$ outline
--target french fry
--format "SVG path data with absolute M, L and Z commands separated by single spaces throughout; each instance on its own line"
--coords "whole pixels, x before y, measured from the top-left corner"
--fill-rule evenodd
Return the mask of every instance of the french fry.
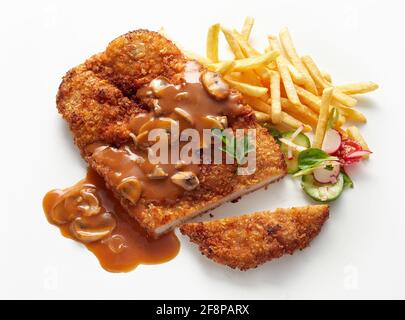
M 288 98 L 294 104 L 301 104 L 300 100 L 295 89 L 292 77 L 288 68 L 288 63 L 284 57 L 280 56 L 276 59 L 277 67 L 279 72 Z M 271 47 L 274 50 L 280 51 L 280 47 L 278 43 L 277 37 L 272 36 L 268 36 L 268 40 Z
M 205 66 L 213 63 L 212 62 L 212 61 L 207 58 L 204 57 L 193 52 L 186 50 L 182 50 L 183 54 L 190 60 L 194 60 L 201 64 Z
M 297 129 L 301 127 L 304 127 L 303 131 L 306 132 L 311 132 L 312 128 L 291 116 L 286 113 L 282 112 L 282 121 L 280 125 L 284 126 L 290 129 Z M 269 114 L 258 111 L 255 111 L 254 113 L 258 122 L 260 123 L 271 122 L 271 117 Z
M 314 139 L 313 146 L 314 148 L 318 148 L 318 149 L 322 148 L 324 138 L 327 126 L 329 114 L 330 106 L 332 100 L 334 88 L 332 87 L 333 88 L 328 88 L 324 90 L 321 101 L 321 106 L 320 113 Z
M 230 86 L 240 91 L 241 93 L 255 97 L 260 97 L 268 93 L 268 89 L 263 87 L 251 85 L 249 84 L 236 81 L 227 76 L 225 76 L 225 80 L 230 84 Z
M 367 119 L 364 114 L 363 114 L 357 110 L 345 106 L 339 105 L 341 106 L 337 106 L 343 116 L 345 116 L 348 120 L 360 123 L 367 123 Z M 331 104 L 334 105 L 334 103 Z
M 370 149 L 367 143 L 364 138 L 361 134 L 358 128 L 354 126 L 347 128 L 346 132 L 348 133 L 349 137 L 350 138 L 354 140 L 360 144 L 364 150 L 370 151 Z
M 312 78 L 317 86 L 324 89 L 331 87 L 331 84 L 324 79 L 321 72 L 315 63 L 313 59 L 309 56 L 304 56 L 301 60 L 306 67 Z M 339 102 L 349 107 L 353 107 L 357 104 L 357 100 L 343 93 L 337 89 L 334 90 L 333 98 Z
M 303 75 L 286 59 L 282 56 L 281 57 L 277 58 L 287 65 L 288 69 L 289 72 L 294 83 L 301 85 L 305 83 L 305 79 Z M 279 44 L 278 38 L 274 36 L 268 36 L 269 48 L 271 50 L 277 50 L 281 52 L 282 52 L 282 49 Z
M 209 28 L 207 36 L 206 52 L 207 58 L 211 60 L 212 62 L 217 63 L 219 60 L 218 49 L 219 33 L 221 28 L 220 24 L 214 24 Z
M 231 33 L 238 43 L 241 49 L 245 56 L 246 57 L 250 57 L 259 56 L 260 54 L 260 52 L 253 48 L 244 38 L 237 30 L 232 30 Z
M 309 126 L 303 123 L 295 118 L 284 112 L 282 114 L 282 124 L 283 124 L 289 127 L 289 128 L 296 129 L 300 128 L 302 125 L 304 128 L 304 132 L 312 132 L 312 128 Z
M 322 77 L 328 82 L 331 84 L 332 84 L 333 80 L 332 82 L 332 78 L 331 76 L 328 72 L 321 70 Z
M 206 65 L 207 69 L 211 71 L 217 72 L 223 74 L 225 74 L 229 72 L 233 69 L 235 65 L 235 61 L 233 60 L 229 61 L 224 61 L 216 63 L 214 63 Z
M 267 65 L 271 62 L 275 60 L 280 55 L 280 51 L 275 50 L 262 55 L 248 58 L 242 59 L 236 61 L 234 66 L 233 71 L 246 71 L 259 68 L 259 67 L 263 67 Z
M 299 99 L 296 91 L 295 90 L 294 83 L 292 79 L 292 75 L 288 67 L 289 63 L 283 56 L 279 56 L 276 61 L 277 65 L 278 73 L 279 71 L 288 98 L 292 103 L 297 104 L 301 103 L 300 99 Z M 273 36 L 268 36 L 270 47 L 274 50 L 280 51 L 280 47 L 278 43 L 277 37 Z
M 294 83 L 301 85 L 305 83 L 305 79 L 303 75 L 291 64 L 287 61 L 287 66 Z
M 239 44 L 235 37 L 234 33 L 230 29 L 223 27 L 221 27 L 221 29 L 233 53 L 236 59 L 241 59 L 245 58 L 245 57 Z
M 316 128 L 318 121 L 318 117 L 317 113 L 316 113 L 306 106 L 301 104 L 296 104 L 290 103 L 292 102 L 287 99 L 283 98 L 281 100 L 282 110 L 287 113 L 306 124 L 310 125 L 312 128 Z
M 242 82 L 250 84 L 256 86 L 263 86 L 263 84 L 260 77 L 253 71 L 251 70 L 247 70 L 249 71 L 242 72 L 239 78 L 240 78 L 240 82 Z
M 287 55 L 291 62 L 294 66 L 304 77 L 304 87 L 313 94 L 318 95 L 318 91 L 316 86 L 308 71 L 305 66 L 302 62 L 298 55 L 293 43 L 291 36 L 288 29 L 285 28 L 280 31 L 280 41 Z
M 301 101 L 315 112 L 319 114 L 320 113 L 321 105 L 321 98 L 315 95 L 303 88 L 298 86 L 295 86 L 296 91 Z
M 275 125 L 280 123 L 282 119 L 281 112 L 282 111 L 281 106 L 281 102 L 280 81 L 281 81 L 279 73 L 272 71 L 270 74 L 270 81 L 271 103 L 271 111 L 272 121 Z
M 266 113 L 270 115 L 271 113 L 271 105 L 258 98 L 247 96 L 246 95 L 245 99 L 248 105 L 249 105 L 255 110 L 261 112 Z
M 354 126 L 347 128 L 347 130 L 346 131 L 350 139 L 351 139 L 357 142 L 361 145 L 364 150 L 369 151 L 370 151 L 370 149 L 366 141 L 362 135 L 361 134 L 358 128 Z M 364 157 L 368 159 L 370 157 L 368 156 Z
M 361 83 L 351 84 L 336 86 L 336 88 L 341 92 L 349 95 L 362 94 L 368 93 L 377 90 L 379 87 L 379 85 L 372 82 L 365 82 Z
M 250 41 L 249 40 L 251 34 L 251 31 L 253 27 L 255 21 L 253 17 L 247 16 L 244 22 L 244 24 L 241 33 L 243 37 L 246 41 Z
M 268 114 L 263 112 L 257 111 L 254 112 L 254 113 L 258 122 L 262 123 L 266 122 L 271 121 L 271 116 Z

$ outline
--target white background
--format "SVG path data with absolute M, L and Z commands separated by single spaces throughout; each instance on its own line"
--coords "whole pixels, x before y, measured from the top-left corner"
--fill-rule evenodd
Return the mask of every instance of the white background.
M 213 298 L 230 299 L 357 298 L 404 298 L 405 270 L 404 244 L 405 240 L 404 175 L 404 50 L 403 33 L 405 29 L 403 1 L 350 0 L 328 1 L 172 1 L 100 1 L 2 1 L 0 5 L 0 90 L 1 176 L 0 185 L 1 211 L 0 234 L 0 298 L 119 298 L 142 299 Z M 60 236 L 57 229 L 47 224 L 41 206 L 43 195 L 52 188 L 69 186 L 84 176 L 85 166 L 71 140 L 70 134 L 55 109 L 55 97 L 61 78 L 68 69 L 80 63 L 92 54 L 103 50 L 110 40 L 130 30 L 141 28 L 156 30 L 163 26 L 171 36 L 188 49 L 204 53 L 206 29 L 211 23 L 220 22 L 229 27 L 240 27 L 246 14 L 258 20 L 254 30 L 254 43 L 264 47 L 268 33 L 277 33 L 284 26 L 288 26 L 301 53 L 311 53 L 322 68 L 331 72 L 336 83 L 372 80 L 382 85 L 379 91 L 361 99 L 361 109 L 369 117 L 369 124 L 362 129 L 375 154 L 370 162 L 351 172 L 357 188 L 348 192 L 331 208 L 331 218 L 310 249 L 245 273 L 241 273 L 215 264 L 201 256 L 195 247 L 183 238 L 180 255 L 170 262 L 159 266 L 141 266 L 130 274 L 109 274 L 99 267 L 96 258 L 79 245 Z M 297 184 L 287 178 L 284 182 L 246 197 L 237 204 L 229 204 L 215 211 L 215 217 L 240 214 L 279 207 L 306 204 L 308 200 L 302 194 Z

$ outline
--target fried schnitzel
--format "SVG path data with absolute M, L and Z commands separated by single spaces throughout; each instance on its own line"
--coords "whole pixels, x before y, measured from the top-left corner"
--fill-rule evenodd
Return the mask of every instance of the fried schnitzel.
M 187 82 L 185 71 L 188 61 L 174 44 L 159 34 L 144 30 L 138 30 L 119 37 L 110 43 L 105 51 L 92 57 L 84 63 L 68 72 L 61 85 L 57 97 L 57 106 L 59 111 L 70 126 L 75 141 L 85 159 L 94 170 L 103 177 L 107 185 L 128 211 L 153 237 L 157 237 L 195 216 L 263 187 L 284 177 L 286 173 L 286 164 L 277 144 L 267 131 L 258 124 L 250 107 L 245 104 L 242 97 L 238 92 L 232 91 L 228 100 L 221 104 L 210 97 L 204 90 L 200 83 L 196 83 L 198 93 L 205 103 L 188 104 L 188 112 L 195 116 L 208 104 L 214 109 L 215 119 L 224 118 L 224 106 L 228 103 L 236 106 L 237 112 L 226 114 L 229 128 L 256 129 L 257 154 L 256 159 L 256 172 L 249 176 L 235 176 L 236 165 L 216 164 L 202 164 L 197 168 L 188 168 L 186 174 L 195 175 L 194 181 L 199 183 L 190 190 L 184 190 L 169 179 L 160 179 L 180 173 L 185 174 L 172 166 L 152 170 L 150 164 L 141 166 L 137 161 L 144 156 L 133 139 L 134 135 L 140 136 L 138 122 L 143 119 L 154 121 L 162 118 L 152 106 L 157 100 L 138 94 L 147 87 L 156 79 L 163 79 L 172 85 L 182 85 Z M 133 189 L 121 188 L 122 184 L 129 179 Z M 150 179 L 151 173 L 166 171 L 164 175 Z M 197 73 L 205 72 L 203 68 L 194 63 L 198 68 Z
M 202 254 L 218 263 L 226 265 L 232 268 L 237 268 L 243 271 L 253 268 L 286 254 L 292 254 L 297 250 L 302 250 L 309 246 L 310 242 L 318 235 L 329 214 L 329 207 L 324 205 L 300 208 L 278 209 L 273 212 L 265 212 L 219 220 L 207 222 L 186 224 L 180 227 L 181 233 L 189 237 L 192 242 L 198 245 Z

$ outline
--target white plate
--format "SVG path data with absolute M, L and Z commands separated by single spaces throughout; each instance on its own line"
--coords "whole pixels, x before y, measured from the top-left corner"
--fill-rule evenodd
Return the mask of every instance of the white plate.
M 338 1 L 200 1 L 99 1 L 95 2 L 53 1 L 34 1 L 2 2 L 0 6 L 0 38 L 2 43 L 0 54 L 1 122 L 1 167 L 0 298 L 212 298 L 247 299 L 318 298 L 404 298 L 405 264 L 403 244 L 405 240 L 404 175 L 404 76 L 404 44 L 401 34 L 405 28 L 402 1 Z M 337 83 L 371 80 L 381 84 L 381 90 L 361 99 L 361 108 L 369 119 L 369 124 L 362 129 L 375 153 L 371 161 L 352 171 L 356 189 L 347 192 L 331 209 L 331 217 L 320 235 L 309 249 L 245 273 L 241 273 L 213 263 L 200 255 L 195 246 L 182 237 L 182 248 L 178 257 L 167 264 L 156 266 L 141 266 L 130 274 L 109 274 L 99 267 L 97 259 L 81 246 L 60 236 L 58 230 L 46 223 L 41 206 L 42 197 L 51 188 L 69 186 L 84 176 L 85 166 L 72 142 L 69 132 L 55 109 L 55 94 L 64 73 L 94 53 L 102 51 L 110 40 L 130 30 L 141 28 L 156 30 L 163 26 L 171 36 L 186 48 L 203 53 L 207 26 L 218 21 L 229 27 L 240 27 L 246 15 L 253 15 L 257 22 L 254 31 L 254 43 L 263 47 L 268 33 L 277 33 L 284 25 L 289 27 L 301 53 L 310 53 L 322 67 L 331 73 Z M 296 183 L 288 178 L 268 189 L 248 196 L 238 203 L 224 206 L 215 211 L 215 217 L 240 214 L 279 207 L 302 205 L 308 203 Z

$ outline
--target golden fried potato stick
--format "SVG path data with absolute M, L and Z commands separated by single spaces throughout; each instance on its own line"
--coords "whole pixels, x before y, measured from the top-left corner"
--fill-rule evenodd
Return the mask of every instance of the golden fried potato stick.
M 321 72 L 315 63 L 313 59 L 309 56 L 303 56 L 301 59 L 303 63 L 306 67 L 315 83 L 318 86 L 322 89 L 330 88 L 332 85 L 324 79 Z M 337 101 L 349 107 L 353 107 L 357 104 L 357 100 L 341 92 L 337 89 L 334 90 L 333 98 Z
M 297 85 L 302 85 L 305 83 L 305 79 L 303 75 L 290 63 L 285 59 L 284 60 L 286 61 L 288 69 L 290 73 L 294 83 L 299 84 Z
M 249 16 L 245 18 L 244 24 L 241 33 L 243 37 L 246 41 L 249 41 L 250 35 L 251 35 L 251 31 L 253 27 L 255 20 L 253 17 Z
M 290 101 L 288 99 L 282 98 L 281 100 L 282 110 L 287 113 L 306 124 L 310 125 L 314 130 L 317 126 L 318 120 L 318 114 L 306 106 L 302 104 L 294 104 Z
M 219 33 L 221 28 L 220 24 L 213 24 L 208 30 L 207 38 L 206 51 L 207 58 L 211 60 L 212 62 L 217 63 L 219 60 L 218 46 L 219 40 Z
M 281 56 L 279 56 L 276 60 L 278 70 L 280 74 L 287 96 L 292 103 L 295 104 L 299 104 L 301 103 L 294 86 L 294 84 L 285 58 Z M 273 36 L 269 36 L 268 38 L 270 46 L 274 50 L 280 51 L 280 47 L 279 47 L 277 38 Z
M 235 61 L 233 60 L 229 61 L 224 61 L 216 63 L 214 63 L 206 65 L 206 66 L 208 70 L 220 73 L 223 75 L 233 70 L 233 69 L 235 65 Z
M 364 114 L 363 114 L 357 110 L 345 106 L 339 105 L 336 107 L 339 109 L 343 116 L 345 116 L 348 120 L 361 123 L 367 123 L 367 119 Z M 336 102 L 331 102 L 333 103 L 331 104 L 336 106 Z
M 246 83 L 239 82 L 231 79 L 229 76 L 225 76 L 224 78 L 228 83 L 232 87 L 238 90 L 242 93 L 251 96 L 256 97 L 260 97 L 268 93 L 268 89 L 263 87 L 251 85 Z
M 313 148 L 318 148 L 320 149 L 322 147 L 325 134 L 327 127 L 328 120 L 329 116 L 330 106 L 332 100 L 334 88 L 332 87 L 324 90 L 322 96 L 320 113 L 313 143 Z
M 237 30 L 236 31 L 235 29 L 231 31 L 234 37 L 237 41 L 239 45 L 245 56 L 246 57 L 252 57 L 256 56 L 261 55 L 261 53 L 252 47 Z
M 328 72 L 321 70 L 322 77 L 328 82 L 332 84 L 333 80 L 332 82 L 332 78 L 331 76 Z
M 201 64 L 205 66 L 213 63 L 212 62 L 212 61 L 207 58 L 193 52 L 186 50 L 183 49 L 182 52 L 186 58 L 190 60 L 194 60 Z
M 341 92 L 349 95 L 362 94 L 368 93 L 377 90 L 379 87 L 379 85 L 375 83 L 371 82 L 363 82 L 361 83 L 349 84 L 337 86 L 335 87 Z
M 279 73 L 273 71 L 271 72 L 270 73 L 270 81 L 271 103 L 271 113 L 272 121 L 274 124 L 278 124 L 282 121 L 281 108 L 281 98 L 280 83 L 281 81 Z
M 305 66 L 302 62 L 296 50 L 294 45 L 290 34 L 288 28 L 283 28 L 280 33 L 280 41 L 287 55 L 291 62 L 298 71 L 303 75 L 305 80 L 304 87 L 313 94 L 318 95 L 318 90 L 314 82 Z
M 221 29 L 233 53 L 236 59 L 241 59 L 245 58 L 245 55 L 244 55 L 240 46 L 237 40 L 236 39 L 233 31 L 227 28 L 223 27 L 221 27 Z
M 271 62 L 275 60 L 279 57 L 280 53 L 279 51 L 275 50 L 262 55 L 238 60 L 235 61 L 235 63 L 234 67 L 232 71 L 246 71 L 259 68 L 259 67 L 263 67 L 267 65 Z
M 346 131 L 350 139 L 351 139 L 357 142 L 361 145 L 364 150 L 369 151 L 370 151 L 370 149 L 366 141 L 362 135 L 361 134 L 358 128 L 354 126 L 347 128 Z M 366 159 L 370 158 L 368 157 L 370 156 L 365 156 Z
M 306 132 L 311 132 L 312 128 L 309 126 L 296 119 L 288 114 L 284 112 L 282 112 L 282 121 L 280 124 L 290 129 L 297 129 L 301 127 L 304 127 L 303 131 Z M 271 122 L 271 117 L 269 114 L 258 111 L 255 111 L 254 113 L 258 122 L 260 123 Z

